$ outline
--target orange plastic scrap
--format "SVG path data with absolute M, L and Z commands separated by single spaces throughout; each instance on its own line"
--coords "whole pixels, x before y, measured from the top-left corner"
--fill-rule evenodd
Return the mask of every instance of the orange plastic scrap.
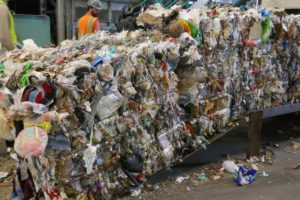
M 189 124 L 191 123 L 187 121 L 185 122 L 186 126 L 186 129 L 190 132 L 193 137 L 197 136 L 196 135 L 196 134 L 191 124 Z

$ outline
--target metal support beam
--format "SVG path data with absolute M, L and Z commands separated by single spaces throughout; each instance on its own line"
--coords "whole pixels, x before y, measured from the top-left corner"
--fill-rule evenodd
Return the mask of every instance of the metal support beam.
M 64 0 L 57 0 L 57 7 L 56 5 L 57 11 L 57 41 L 58 39 L 57 43 L 59 43 L 63 41 L 64 39 L 65 41 L 65 19 L 64 12 L 65 8 L 64 4 Z
M 108 17 L 109 24 L 107 24 L 107 26 L 111 26 L 112 22 L 113 22 L 112 17 L 112 8 L 111 1 L 108 1 L 107 3 Z
M 263 111 L 260 111 L 251 113 L 250 114 L 249 118 L 250 116 L 248 135 L 248 143 L 247 158 L 249 158 L 252 156 L 259 156 L 260 151 L 261 137 L 261 129 L 262 123 Z
M 40 14 L 42 15 L 46 15 L 47 13 L 47 1 L 45 0 L 40 0 Z
M 268 118 L 276 116 L 278 116 L 291 113 L 300 111 L 300 103 L 295 103 L 297 104 L 289 104 L 277 107 L 270 108 L 266 109 L 263 110 L 263 118 Z
M 73 11 L 72 13 L 73 5 L 73 1 L 71 0 L 66 0 L 66 7 L 65 11 L 66 15 L 65 17 L 66 25 L 66 38 L 68 39 L 72 39 L 72 32 L 73 26 L 72 28 L 73 16 Z

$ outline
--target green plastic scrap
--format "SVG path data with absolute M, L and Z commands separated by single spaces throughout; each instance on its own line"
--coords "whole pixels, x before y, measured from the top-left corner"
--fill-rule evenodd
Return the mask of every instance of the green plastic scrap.
M 97 139 L 94 137 L 92 139 L 92 143 L 93 145 L 97 145 L 99 143 Z
M 128 132 L 128 136 L 131 137 L 135 136 L 137 134 L 134 132 Z
M 5 68 L 4 64 L 1 63 L 0 66 L 0 73 L 4 73 Z
M 203 43 L 203 38 L 201 30 L 200 30 L 193 25 L 193 23 L 187 20 L 180 19 L 182 20 L 188 24 L 190 28 L 191 32 L 191 36 L 197 41 L 199 45 L 202 45 Z
M 143 120 L 143 125 L 145 128 L 149 126 L 149 123 L 145 120 Z
M 198 43 L 200 45 L 204 44 L 203 43 L 203 35 L 201 30 L 199 30 L 197 37 L 195 39 Z
M 22 76 L 20 80 L 20 82 L 23 87 L 27 86 L 28 82 L 27 79 L 28 81 L 28 76 L 31 68 L 31 64 L 32 64 L 29 60 L 27 63 L 26 61 L 24 68 L 26 69 L 24 69 L 25 71 Z
M 271 34 L 272 29 L 271 26 L 271 18 L 269 17 L 268 16 L 262 24 L 263 28 L 262 37 L 262 42 L 266 43 L 269 39 Z

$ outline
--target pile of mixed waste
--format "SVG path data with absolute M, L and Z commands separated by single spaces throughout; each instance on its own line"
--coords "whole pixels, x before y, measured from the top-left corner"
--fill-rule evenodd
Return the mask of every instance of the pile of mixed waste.
M 1 122 L 0 137 L 14 141 L 15 158 L 18 162 L 14 184 L 13 199 L 29 198 L 42 196 L 46 199 L 69 199 L 76 198 L 89 199 L 112 198 L 123 194 L 127 191 L 135 192 L 141 189 L 146 178 L 169 166 L 191 152 L 208 144 L 210 138 L 236 119 L 256 110 L 299 102 L 300 16 L 288 15 L 282 11 L 259 11 L 251 9 L 245 11 L 235 8 L 181 10 L 175 7 L 169 11 L 155 5 L 139 15 L 136 22 L 147 30 L 125 31 L 113 34 L 104 31 L 84 37 L 76 41 L 64 41 L 58 48 L 39 48 L 30 41 L 26 41 L 23 49 L 11 51 L 0 58 L 1 84 L 0 100 Z

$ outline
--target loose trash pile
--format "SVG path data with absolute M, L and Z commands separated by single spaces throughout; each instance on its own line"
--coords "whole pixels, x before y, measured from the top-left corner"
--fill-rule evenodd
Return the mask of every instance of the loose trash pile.
M 64 41 L 58 48 L 39 48 L 30 40 L 26 41 L 23 49 L 12 51 L 0 58 L 1 83 L 0 98 L 1 129 L 0 137 L 15 141 L 14 149 L 18 156 L 18 163 L 12 198 L 17 199 L 42 196 L 46 199 L 88 199 L 115 198 L 127 192 L 138 195 L 146 178 L 171 165 L 193 151 L 206 146 L 212 136 L 236 120 L 255 110 L 299 102 L 300 16 L 288 15 L 281 10 L 261 11 L 251 9 L 244 11 L 237 8 L 222 8 L 215 10 L 202 9 L 196 10 L 179 10 L 175 7 L 168 11 L 156 5 L 139 15 L 136 22 L 148 30 L 125 31 L 113 34 L 104 31 L 84 37 L 76 41 Z
M 253 182 L 256 177 L 256 175 L 257 171 L 253 169 L 246 168 L 242 166 L 240 166 L 236 173 L 237 173 L 236 176 L 235 181 L 238 186 L 242 186 Z

